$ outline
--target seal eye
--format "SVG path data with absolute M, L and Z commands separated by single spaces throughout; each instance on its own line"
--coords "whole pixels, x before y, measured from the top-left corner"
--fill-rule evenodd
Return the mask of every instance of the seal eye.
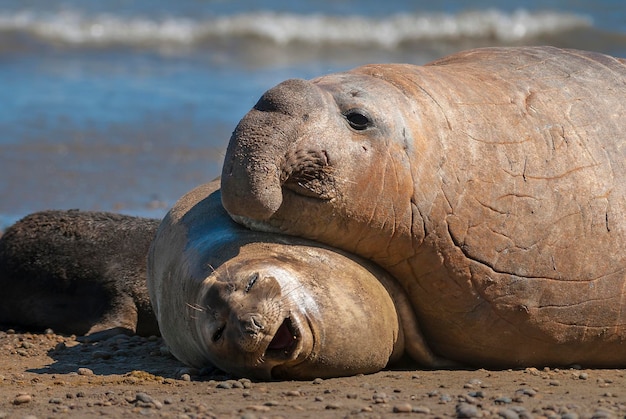
M 370 118 L 366 112 L 360 109 L 352 109 L 347 111 L 344 115 L 351 127 L 356 130 L 364 130 L 371 126 L 372 122 Z
M 246 293 L 250 291 L 250 290 L 257 281 L 259 277 L 259 274 L 255 272 L 249 280 L 248 283 L 245 288 L 245 291 Z
M 222 336 L 225 329 L 226 325 L 222 325 L 222 326 L 218 328 L 215 332 L 212 337 L 212 340 L 214 343 L 220 340 Z

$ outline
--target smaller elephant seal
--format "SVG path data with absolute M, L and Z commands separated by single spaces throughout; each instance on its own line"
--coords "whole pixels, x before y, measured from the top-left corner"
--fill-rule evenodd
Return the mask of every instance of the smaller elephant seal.
M 147 251 L 161 220 L 134 217 L 110 213 L 70 210 L 66 211 L 46 211 L 30 214 L 7 229 L 0 241 L 0 323 L 34 329 L 52 328 L 55 332 L 89 336 L 89 340 L 102 339 L 120 333 L 135 333 L 146 336 L 159 333 L 145 284 L 146 273 L 145 264 Z
M 234 223 L 222 207 L 218 180 L 196 188 L 181 198 L 163 220 L 148 255 L 148 287 L 162 335 L 173 355 L 186 364 L 196 367 L 212 364 L 229 373 L 259 379 L 307 379 L 343 376 L 375 372 L 400 359 L 405 352 L 426 366 L 441 366 L 447 363 L 434 357 L 422 339 L 415 316 L 404 292 L 387 274 L 372 264 L 324 246 L 297 238 L 251 231 Z

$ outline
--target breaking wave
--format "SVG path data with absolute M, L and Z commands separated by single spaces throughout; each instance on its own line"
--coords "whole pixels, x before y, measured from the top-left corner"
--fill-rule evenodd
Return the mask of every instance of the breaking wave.
M 402 44 L 428 40 L 480 39 L 486 38 L 504 42 L 518 41 L 544 35 L 551 35 L 592 26 L 591 18 L 581 15 L 549 11 L 531 12 L 523 10 L 507 13 L 496 10 L 484 10 L 457 14 L 431 13 L 417 13 L 397 14 L 379 18 L 355 16 L 335 16 L 320 14 L 298 14 L 267 12 L 257 12 L 197 19 L 182 17 L 155 18 L 118 16 L 113 14 L 87 15 L 71 11 L 48 14 L 26 11 L 0 14 L 0 37 L 5 33 L 20 33 L 46 42 L 66 45 L 95 46 L 120 45 L 134 47 L 169 45 L 196 46 L 223 38 L 259 39 L 278 44 L 300 43 L 330 45 L 373 45 L 384 48 L 392 48 Z

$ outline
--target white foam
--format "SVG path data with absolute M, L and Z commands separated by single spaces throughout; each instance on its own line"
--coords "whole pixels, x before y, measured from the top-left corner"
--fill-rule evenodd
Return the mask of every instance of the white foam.
M 44 40 L 58 43 L 84 45 L 104 45 L 117 44 L 133 46 L 172 44 L 192 45 L 216 38 L 229 37 L 258 38 L 282 45 L 295 42 L 330 45 L 374 45 L 390 49 L 402 43 L 425 40 L 475 38 L 488 38 L 508 42 L 592 26 L 590 18 L 579 15 L 557 12 L 530 12 L 522 10 L 511 13 L 492 10 L 456 14 L 430 13 L 398 14 L 380 18 L 356 16 L 333 16 L 318 14 L 305 15 L 269 12 L 248 13 L 196 20 L 190 18 L 174 17 L 155 19 L 144 17 L 125 17 L 108 14 L 88 16 L 70 11 L 54 14 L 38 14 L 29 10 L 10 14 L 0 14 L 0 31 L 15 31 L 24 32 Z

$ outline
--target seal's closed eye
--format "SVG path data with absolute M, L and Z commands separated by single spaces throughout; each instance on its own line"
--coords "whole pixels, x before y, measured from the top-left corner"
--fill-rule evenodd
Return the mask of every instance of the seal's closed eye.
M 255 272 L 251 277 L 248 282 L 248 283 L 245 288 L 245 291 L 246 293 L 250 291 L 250 290 L 258 280 L 259 276 L 258 272 Z
M 224 325 L 220 326 L 215 332 L 212 337 L 212 340 L 214 343 L 220 340 L 226 327 L 225 323 Z

